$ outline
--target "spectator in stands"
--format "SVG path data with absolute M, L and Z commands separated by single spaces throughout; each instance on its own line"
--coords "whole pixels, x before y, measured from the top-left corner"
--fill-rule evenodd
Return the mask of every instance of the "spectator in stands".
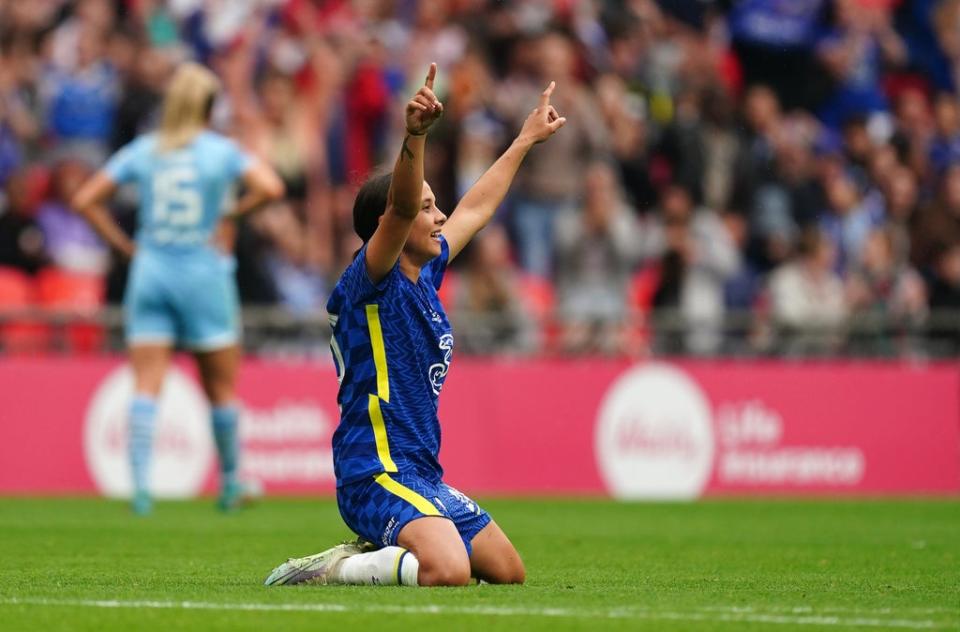
M 101 162 L 106 158 L 113 130 L 113 123 L 120 92 L 120 86 L 117 74 L 105 57 L 104 34 L 92 28 L 83 28 L 78 35 L 76 50 L 76 62 L 74 66 L 65 68 L 54 64 L 47 67 L 42 78 L 42 92 L 46 113 L 47 133 L 58 141 L 59 152 L 81 152 L 94 161 Z
M 763 180 L 758 182 L 748 206 L 750 239 L 747 255 L 749 268 L 754 272 L 765 273 L 781 264 L 791 253 L 799 232 L 805 226 L 817 221 L 822 205 L 822 197 L 817 179 L 817 158 L 812 151 L 819 125 L 810 118 L 794 114 L 779 120 L 770 137 L 773 154 L 772 169 Z
M 594 162 L 584 174 L 584 198 L 581 210 L 566 212 L 557 218 L 555 249 L 557 258 L 556 277 L 559 315 L 562 326 L 562 343 L 565 350 L 576 353 L 591 352 L 613 353 L 623 348 L 629 321 L 628 288 L 632 272 L 641 255 L 639 229 L 631 212 L 624 202 L 617 174 L 612 166 L 603 162 Z
M 471 244 L 467 265 L 459 276 L 454 287 L 452 319 L 457 330 L 457 347 L 467 353 L 484 355 L 495 354 L 526 354 L 538 348 L 537 328 L 524 301 L 520 272 L 512 261 L 508 236 L 502 225 L 492 224 L 479 233 Z
M 828 174 L 824 184 L 827 207 L 820 218 L 820 226 L 832 242 L 835 249 L 837 270 L 843 273 L 854 263 L 870 232 L 884 221 L 884 210 L 880 200 L 866 196 L 851 172 L 844 171 L 835 174 Z
M 931 350 L 936 356 L 954 355 L 960 351 L 960 332 L 955 325 L 960 315 L 960 240 L 941 247 L 940 251 L 936 253 L 934 271 L 930 287 L 930 307 L 933 312 L 929 328 Z
M 895 130 L 891 142 L 897 149 L 898 157 L 918 175 L 927 174 L 929 167 L 929 148 L 934 136 L 933 117 L 927 95 L 919 88 L 911 87 L 903 91 L 898 98 L 895 113 Z
M 943 93 L 937 96 L 934 108 L 934 117 L 936 129 L 936 134 L 930 146 L 930 161 L 933 168 L 936 172 L 942 172 L 953 163 L 960 163 L 960 102 L 957 95 Z
M 311 157 L 319 155 L 317 146 L 320 136 L 313 118 L 297 99 L 292 78 L 277 71 L 270 71 L 261 81 L 256 92 L 260 97 L 259 107 L 246 108 L 238 132 L 242 139 L 274 168 L 284 181 L 288 197 L 300 204 L 306 199 Z
M 906 62 L 907 51 L 903 41 L 894 29 L 891 22 L 891 6 L 875 3 L 868 5 L 860 0 L 833 0 L 834 22 L 831 29 L 821 38 L 817 46 L 818 57 L 835 81 L 835 86 L 827 102 L 820 110 L 820 116 L 827 125 L 836 129 L 852 116 L 876 114 L 888 110 L 888 104 L 879 82 L 883 64 L 899 66 Z
M 706 90 L 700 95 L 704 120 L 702 140 L 704 166 L 703 181 L 703 202 L 705 206 L 723 211 L 733 210 L 733 190 L 736 164 L 735 159 L 741 148 L 739 135 L 736 126 L 736 104 L 732 95 L 722 86 L 715 86 Z
M 536 40 L 534 70 L 533 76 L 515 76 L 509 79 L 499 104 L 505 117 L 519 125 L 529 113 L 526 105 L 535 100 L 542 85 L 554 79 L 563 89 L 557 92 L 556 108 L 566 113 L 569 123 L 563 135 L 558 136 L 547 151 L 538 147 L 529 154 L 525 167 L 518 176 L 514 186 L 511 226 L 518 250 L 519 262 L 525 271 L 548 279 L 553 265 L 553 229 L 556 218 L 560 212 L 571 208 L 581 194 L 582 175 L 592 157 L 597 156 L 606 145 L 603 127 L 596 114 L 597 107 L 588 89 L 575 73 L 577 61 L 575 48 L 568 37 L 556 32 L 549 32 Z
M 36 220 L 43 234 L 46 255 L 53 264 L 66 270 L 103 277 L 106 273 L 109 262 L 109 251 L 85 220 L 69 208 L 69 202 L 80 186 L 94 171 L 79 159 L 65 159 L 54 167 L 51 180 L 51 194 L 38 210 Z
M 933 24 L 942 57 L 945 63 L 943 70 L 946 77 L 943 77 L 942 87 L 952 89 L 955 94 L 960 87 L 960 26 L 960 0 L 941 0 L 932 12 Z
M 4 185 L 9 177 L 23 162 L 28 143 L 36 139 L 39 133 L 39 126 L 31 110 L 28 96 L 24 92 L 17 76 L 16 59 L 13 55 L 5 53 L 2 49 L 4 43 L 0 42 L 0 188 Z
M 908 265 L 906 259 L 898 259 L 896 251 L 897 234 L 892 227 L 884 227 L 871 232 L 847 281 L 847 302 L 851 315 L 855 317 L 852 344 L 859 344 L 887 354 L 897 350 L 896 343 L 904 341 L 897 340 L 897 334 L 917 331 L 928 314 L 926 288 L 918 273 Z
M 735 159 L 734 176 L 731 205 L 745 213 L 751 211 L 757 203 L 756 196 L 758 189 L 764 184 L 774 179 L 776 139 L 780 132 L 783 118 L 779 102 L 775 94 L 770 88 L 762 86 L 754 86 L 745 95 L 742 107 L 742 130 Z
M 955 243 L 960 242 L 960 163 L 949 167 L 941 181 L 938 197 L 920 211 L 915 230 L 912 233 L 912 254 L 914 263 L 923 273 L 928 274 L 938 265 L 940 253 Z
M 841 329 L 847 314 L 843 282 L 835 271 L 836 247 L 831 239 L 819 229 L 812 227 L 805 230 L 800 239 L 797 257 L 776 269 L 770 277 L 769 286 L 771 318 L 780 335 L 779 351 L 790 355 L 827 352 L 836 349 L 841 340 Z
M 918 220 L 919 212 L 919 190 L 916 176 L 913 171 L 899 164 L 895 160 L 889 169 L 885 169 L 874 177 L 873 182 L 878 183 L 883 195 L 886 218 L 893 235 L 895 251 L 895 258 L 899 261 L 908 261 L 910 254 L 910 236 Z M 876 155 L 884 155 L 885 151 Z M 893 149 L 886 145 L 886 149 Z
M 110 0 L 78 0 L 74 2 L 62 2 L 67 16 L 56 27 L 51 34 L 49 43 L 50 55 L 49 61 L 58 68 L 68 72 L 75 69 L 82 69 L 87 65 L 83 58 L 85 47 L 89 45 L 82 40 L 88 37 L 93 37 L 105 44 L 113 32 L 116 20 L 116 15 Z
M 320 2 L 316 0 L 176 0 L 0 0 L 0 191 L 12 174 L 82 159 L 97 167 L 102 156 L 155 126 L 158 95 L 175 63 L 195 58 L 215 69 L 226 89 L 214 106 L 213 125 L 275 164 L 286 177 L 293 212 L 239 223 L 236 247 L 240 289 L 244 302 L 308 304 L 326 291 L 320 277 L 338 270 L 357 248 L 349 213 L 356 186 L 380 161 L 399 129 L 390 129 L 402 86 L 420 81 L 417 59 L 440 60 L 438 92 L 451 94 L 425 167 L 441 207 L 450 206 L 500 150 L 546 81 L 557 79 L 559 108 L 570 114 L 568 128 L 549 149 L 534 148 L 503 211 L 520 267 L 539 276 L 524 275 L 520 284 L 553 301 L 554 272 L 571 265 L 555 250 L 554 223 L 584 200 L 584 170 L 598 158 L 612 161 L 623 188 L 623 203 L 642 226 L 637 247 L 653 263 L 632 287 L 656 306 L 684 311 L 688 301 L 701 303 L 700 338 L 679 332 L 665 350 L 715 350 L 723 306 L 714 290 L 725 285 L 727 309 L 763 309 L 771 272 L 791 263 L 799 234 L 812 224 L 824 228 L 835 245 L 836 269 L 853 286 L 877 228 L 892 231 L 897 266 L 907 255 L 934 295 L 942 259 L 960 235 L 960 106 L 960 0 L 709 0 L 605 2 Z M 38 217 L 50 256 L 61 264 L 75 258 L 76 236 L 53 193 Z M 30 213 L 5 215 L 3 241 L 21 257 L 17 236 L 38 225 Z M 111 301 L 120 300 L 125 264 L 118 258 L 110 264 Z M 134 200 L 121 192 L 112 211 L 132 227 Z M 668 188 L 672 182 L 686 190 L 690 204 Z M 813 115 L 824 114 L 830 129 Z
M 645 104 L 640 95 L 630 91 L 626 82 L 620 77 L 611 73 L 599 77 L 595 83 L 597 100 L 610 144 L 610 151 L 618 166 L 627 201 L 640 213 L 645 213 L 656 205 L 657 198 L 648 148 L 649 139 L 648 126 L 644 116 Z
M 0 199 L 0 266 L 11 266 L 32 275 L 50 262 L 46 254 L 43 233 L 38 224 L 35 215 L 37 208 L 43 197 L 48 178 L 45 171 L 38 167 L 30 167 L 18 171 L 8 179 L 4 198 Z
M 741 259 L 734 237 L 718 213 L 705 207 L 695 208 L 690 193 L 680 187 L 672 186 L 663 191 L 658 215 L 644 225 L 649 234 L 645 240 L 646 254 L 653 254 L 659 263 L 659 284 L 653 299 L 655 308 L 667 310 L 668 318 L 659 322 L 658 341 L 660 348 L 669 352 L 684 351 L 701 355 L 717 353 L 720 349 L 725 309 L 724 293 L 726 284 L 740 271 Z
M 818 78 L 810 54 L 819 31 L 821 13 L 826 0 L 796 0 L 792 2 L 771 2 L 763 0 L 735 2 L 729 16 L 729 26 L 737 55 L 743 68 L 745 81 L 749 85 L 770 85 L 788 108 L 814 105 L 817 101 L 816 87 Z
M 436 156 L 428 156 L 424 169 L 433 174 L 431 179 L 438 202 L 449 200 L 450 207 L 472 186 L 490 163 L 495 160 L 502 143 L 506 141 L 506 127 L 494 111 L 491 97 L 495 92 L 495 79 L 485 58 L 476 51 L 468 51 L 451 69 L 447 82 L 450 92 L 445 105 L 444 118 L 440 121 L 431 143 L 437 147 Z
M 691 194 L 695 202 L 699 204 L 703 198 L 703 185 L 705 174 L 705 131 L 697 92 L 693 90 L 686 90 L 677 95 L 675 102 L 675 109 L 672 121 L 665 127 L 659 148 L 660 154 L 669 164 L 671 180 L 674 184 L 683 188 Z
M 163 89 L 172 72 L 173 66 L 173 53 L 168 50 L 142 45 L 137 50 L 133 71 L 127 75 L 118 102 L 111 141 L 111 150 L 116 150 L 130 142 L 139 135 L 153 129 L 158 122 L 160 104 L 162 100 Z
M 278 202 L 259 212 L 252 221 L 267 238 L 272 245 L 265 257 L 265 262 L 277 294 L 278 303 L 292 314 L 301 315 L 317 314 L 323 311 L 328 294 L 324 271 L 313 265 L 309 256 L 309 243 L 301 221 L 290 202 Z

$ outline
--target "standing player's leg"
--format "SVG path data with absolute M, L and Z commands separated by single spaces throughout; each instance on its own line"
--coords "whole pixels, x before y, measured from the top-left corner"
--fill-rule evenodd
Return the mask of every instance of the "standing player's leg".
M 225 511 L 234 509 L 241 499 L 242 491 L 238 478 L 239 460 L 239 447 L 238 424 L 239 412 L 235 399 L 235 381 L 240 359 L 240 349 L 236 344 L 222 349 L 195 353 L 204 390 L 211 404 L 211 422 L 215 443 L 219 458 L 221 477 L 221 494 L 218 501 L 219 507 Z
M 203 387 L 211 405 L 211 425 L 218 453 L 221 473 L 221 492 L 218 502 L 219 507 L 226 511 L 236 508 L 243 496 L 243 489 L 237 478 L 239 467 L 238 409 L 235 399 L 235 382 L 240 360 L 240 344 L 239 300 L 234 275 L 235 265 L 232 258 L 216 254 L 213 259 L 199 260 L 191 275 L 178 286 L 176 300 L 178 311 L 181 316 L 182 337 L 185 346 L 193 350 L 200 372 Z
M 157 402 L 170 361 L 172 350 L 169 344 L 149 343 L 136 343 L 131 345 L 129 353 L 134 375 L 134 397 L 131 403 L 129 419 L 128 449 L 132 473 L 134 492 L 132 506 L 135 513 L 142 515 L 149 513 L 152 507 L 149 490 L 149 468 L 157 406 Z
M 137 255 L 132 262 L 124 299 L 124 316 L 125 334 L 134 375 L 134 398 L 130 406 L 128 445 L 134 488 L 132 507 L 135 513 L 148 514 L 152 508 L 149 490 L 149 467 L 158 399 L 171 358 L 176 334 L 176 317 L 167 301 L 163 280 L 164 270 L 154 259 L 145 255 Z
M 472 552 L 470 556 L 470 563 L 472 575 L 478 579 L 489 583 L 502 584 L 522 584 L 525 580 L 525 567 L 517 551 L 500 527 L 495 522 L 491 521 L 471 540 Z

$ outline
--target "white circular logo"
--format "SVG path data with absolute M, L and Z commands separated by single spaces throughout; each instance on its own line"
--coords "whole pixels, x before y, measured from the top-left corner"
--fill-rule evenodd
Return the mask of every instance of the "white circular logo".
M 187 376 L 175 368 L 168 371 L 158 402 L 149 475 L 151 495 L 163 498 L 184 498 L 198 495 L 212 465 L 213 455 L 209 407 L 199 387 Z M 103 380 L 90 401 L 85 418 L 84 449 L 88 469 L 100 492 L 109 497 L 129 497 L 132 492 L 132 481 L 127 446 L 129 408 L 134 394 L 133 370 L 125 366 L 113 371 Z
M 713 464 L 714 442 L 710 407 L 701 389 L 682 371 L 662 363 L 633 368 L 619 378 L 608 391 L 601 405 L 595 439 L 599 468 L 609 490 L 614 496 L 624 499 L 691 499 L 700 495 L 708 481 Z

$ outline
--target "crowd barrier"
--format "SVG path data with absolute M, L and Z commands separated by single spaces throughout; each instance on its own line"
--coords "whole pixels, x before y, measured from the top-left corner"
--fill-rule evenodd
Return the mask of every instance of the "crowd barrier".
M 605 495 L 625 499 L 684 499 L 728 495 L 950 495 L 960 493 L 960 366 L 954 363 L 912 364 L 906 363 L 739 361 L 624 362 L 611 360 L 460 360 L 453 365 L 441 398 L 442 458 L 449 483 L 478 495 Z M 130 493 L 130 479 L 125 455 L 127 406 L 132 393 L 132 377 L 123 360 L 113 358 L 0 358 L 0 494 L 100 494 L 120 498 Z M 337 421 L 336 380 L 330 364 L 251 359 L 245 362 L 239 379 L 244 475 L 260 481 L 268 494 L 331 494 L 335 487 L 329 442 Z M 216 470 L 206 404 L 189 363 L 180 362 L 168 378 L 161 401 L 151 476 L 159 497 L 189 497 L 215 490 Z

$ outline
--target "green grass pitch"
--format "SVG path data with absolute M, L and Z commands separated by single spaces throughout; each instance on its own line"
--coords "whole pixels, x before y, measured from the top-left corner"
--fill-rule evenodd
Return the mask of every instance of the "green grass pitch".
M 345 630 L 433 628 L 447 630 L 541 629 L 720 630 L 960 630 L 960 502 L 955 500 L 835 501 L 724 500 L 686 504 L 657 503 L 621 504 L 598 500 L 490 500 L 484 504 L 515 542 L 528 567 L 528 584 L 522 587 L 478 586 L 456 589 L 418 589 L 389 587 L 262 587 L 263 577 L 283 559 L 319 551 L 349 536 L 331 500 L 270 499 L 251 509 L 228 517 L 215 513 L 211 501 L 159 503 L 152 517 L 140 520 L 129 514 L 124 504 L 92 499 L 0 499 L 0 630 Z

